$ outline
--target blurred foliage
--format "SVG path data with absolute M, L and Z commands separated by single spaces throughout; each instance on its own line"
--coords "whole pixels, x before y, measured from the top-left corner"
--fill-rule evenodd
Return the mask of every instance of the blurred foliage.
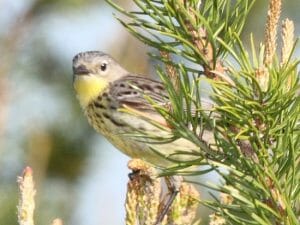
M 80 9 L 84 7 L 88 7 L 91 5 L 96 4 L 102 6 L 100 5 L 105 5 L 105 1 L 93 0 L 63 0 L 65 1 L 59 0 L 37 0 L 35 1 L 34 1 L 31 7 L 30 13 L 34 16 L 41 15 L 45 13 L 49 13 L 51 10 L 55 9 L 72 10 L 76 9 Z M 130 1 L 126 0 L 119 0 L 115 2 L 118 2 L 124 4 L 126 4 Z
M 88 137 L 93 137 L 93 131 L 88 127 L 86 137 L 82 139 L 79 137 L 73 137 L 69 135 L 65 135 L 63 131 L 52 128 L 49 132 L 51 136 L 55 141 L 53 144 L 53 150 L 49 158 L 48 174 L 51 176 L 60 176 L 64 175 L 66 179 L 70 180 L 70 181 L 77 178 L 79 174 L 82 174 L 85 164 L 86 155 L 89 153 L 89 143 L 91 143 L 91 138 Z
M 17 224 L 16 208 L 17 202 L 17 197 L 16 193 L 18 192 L 16 184 L 15 187 L 12 187 L 8 185 L 3 185 L 0 183 L 1 184 L 0 191 L 0 218 L 1 224 Z

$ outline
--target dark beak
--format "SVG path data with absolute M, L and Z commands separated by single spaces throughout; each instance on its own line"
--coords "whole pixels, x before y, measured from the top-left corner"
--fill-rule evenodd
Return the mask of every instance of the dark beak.
M 76 67 L 73 67 L 73 71 L 74 75 L 87 75 L 91 72 L 83 65 L 80 65 Z

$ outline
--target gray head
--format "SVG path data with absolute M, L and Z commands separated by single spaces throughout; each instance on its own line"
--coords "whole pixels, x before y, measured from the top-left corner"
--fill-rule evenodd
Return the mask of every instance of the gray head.
M 109 86 L 109 84 L 129 74 L 125 69 L 124 69 L 111 57 L 109 55 L 99 51 L 89 51 L 77 54 L 73 59 L 73 85 L 74 87 L 81 105 L 84 108 L 95 98 Z
M 76 55 L 73 59 L 73 70 L 74 78 L 77 76 L 92 76 L 90 75 L 103 77 L 109 81 L 113 81 L 123 76 L 128 74 L 128 72 L 123 68 L 109 55 L 103 52 L 99 51 L 88 51 L 86 52 L 82 52 Z

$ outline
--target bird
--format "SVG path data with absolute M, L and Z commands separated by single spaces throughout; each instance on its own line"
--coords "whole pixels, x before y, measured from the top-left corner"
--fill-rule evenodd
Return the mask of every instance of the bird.
M 100 51 L 89 51 L 78 53 L 73 59 L 73 84 L 77 98 L 89 123 L 96 131 L 102 135 L 114 146 L 129 157 L 142 160 L 149 163 L 156 168 L 162 169 L 174 166 L 178 161 L 195 160 L 200 159 L 200 147 L 189 140 L 182 137 L 175 137 L 173 129 L 162 114 L 158 112 L 156 106 L 163 107 L 170 106 L 170 99 L 163 83 L 158 81 L 134 74 L 129 72 L 108 54 Z M 179 191 L 182 181 L 181 176 L 166 177 L 166 182 L 170 193 L 157 218 L 155 225 L 159 225 L 163 220 Z M 204 140 L 209 141 L 213 139 L 213 134 L 209 131 L 204 131 L 200 137 Z M 211 109 L 212 105 L 207 101 L 202 101 L 206 108 Z
M 78 100 L 89 123 L 96 131 L 102 135 L 114 146 L 129 157 L 141 159 L 155 166 L 164 168 L 173 166 L 175 161 L 196 160 L 199 156 L 199 146 L 187 139 L 180 137 L 174 138 L 173 130 L 164 117 L 157 111 L 153 105 L 162 106 L 170 104 L 168 93 L 161 82 L 130 73 L 108 54 L 100 51 L 88 51 L 79 53 L 73 58 L 73 84 Z M 204 134 L 204 139 L 212 139 L 211 131 Z M 164 141 L 154 141 L 160 139 Z

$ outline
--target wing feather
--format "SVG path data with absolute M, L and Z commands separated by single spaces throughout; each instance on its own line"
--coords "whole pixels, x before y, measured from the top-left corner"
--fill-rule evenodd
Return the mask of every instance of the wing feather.
M 110 93 L 113 97 L 113 99 L 116 99 L 119 107 L 130 108 L 134 110 L 139 111 L 143 113 L 154 113 L 160 116 L 145 97 L 146 95 L 157 104 L 160 105 L 169 105 L 169 99 L 168 94 L 161 82 L 139 76 L 128 75 L 123 78 L 116 81 L 111 84 Z M 214 106 L 213 102 L 211 100 L 204 98 L 201 99 L 202 108 L 209 114 L 213 110 Z M 196 115 L 196 108 L 192 108 L 191 111 L 192 114 Z
M 125 105 L 136 110 L 147 111 L 156 111 L 145 97 L 147 96 L 158 104 L 166 104 L 169 100 L 168 95 L 164 88 L 163 84 L 157 81 L 156 81 L 142 77 L 134 76 L 127 76 L 123 78 L 112 83 L 112 88 L 110 88 L 110 93 L 113 97 L 113 99 L 116 99 L 120 106 Z

